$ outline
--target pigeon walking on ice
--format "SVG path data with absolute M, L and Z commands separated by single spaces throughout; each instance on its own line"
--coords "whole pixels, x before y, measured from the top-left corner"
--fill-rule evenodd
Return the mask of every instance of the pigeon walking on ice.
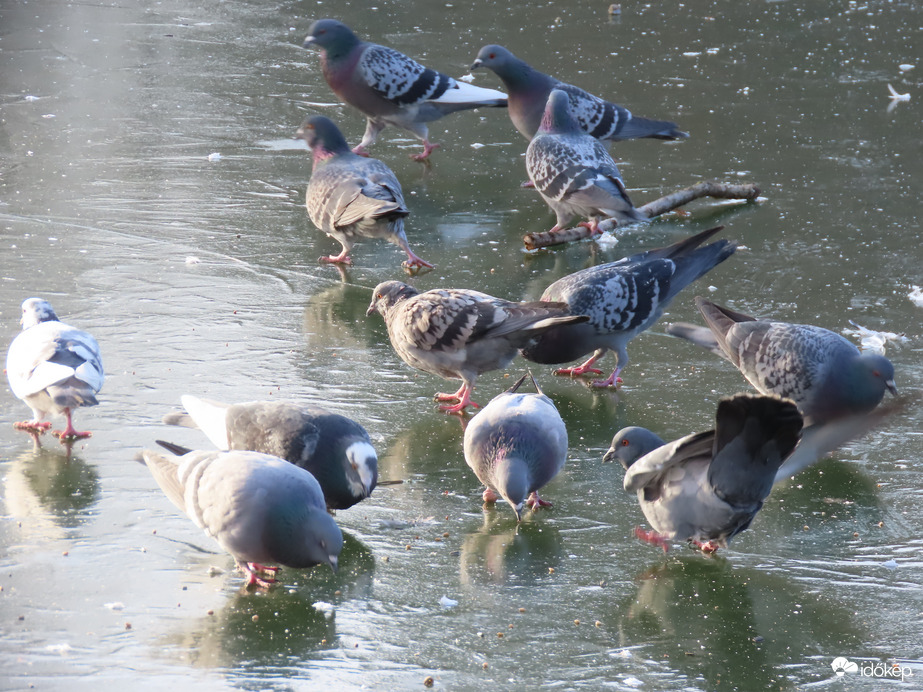
M 462 379 L 462 386 L 453 394 L 438 393 L 435 400 L 448 403 L 439 408 L 450 413 L 462 412 L 468 405 L 477 406 L 470 398 L 478 376 L 485 372 L 506 367 L 513 359 L 517 351 L 547 330 L 560 326 L 586 321 L 586 317 L 574 314 L 562 303 L 537 302 L 517 303 L 493 297 L 477 291 L 460 289 L 435 289 L 422 293 L 402 282 L 388 281 L 380 284 L 374 289 L 367 315 L 378 312 L 385 321 L 392 346 L 405 363 L 415 368 L 449 379 Z
M 158 484 L 170 500 L 236 560 L 238 568 L 248 577 L 248 585 L 268 586 L 275 582 L 276 564 L 300 569 L 328 563 L 335 573 L 343 542 L 342 532 L 326 509 L 320 486 L 309 472 L 277 457 L 252 451 L 190 451 L 169 443 L 160 444 L 183 455 L 176 459 L 146 449 L 141 456 Z
M 429 267 L 433 266 L 413 253 L 408 244 L 404 228 L 404 218 L 410 214 L 405 204 L 400 183 L 390 168 L 377 159 L 363 157 L 353 153 L 339 129 L 330 119 L 322 116 L 315 116 L 305 120 L 295 136 L 304 140 L 313 152 L 313 173 L 306 192 L 306 206 L 311 220 L 318 228 L 342 245 L 341 254 L 319 258 L 325 262 L 351 264 L 350 251 L 357 238 L 383 238 L 400 247 L 409 256 L 403 265 L 408 268 Z
M 95 406 L 98 402 L 96 396 L 104 383 L 104 372 L 98 343 L 93 336 L 59 321 L 50 303 L 40 298 L 30 298 L 22 303 L 21 323 L 23 330 L 11 343 L 7 356 L 6 369 L 12 392 L 30 407 L 33 413 L 32 420 L 15 423 L 14 427 L 36 435 L 44 433 L 51 427 L 51 423 L 43 420 L 49 415 L 63 415 L 66 420 L 66 428 L 52 433 L 65 443 L 92 436 L 90 432 L 79 432 L 73 427 L 72 417 L 75 409 L 82 406 Z
M 676 124 L 671 122 L 635 117 L 626 109 L 614 103 L 605 101 L 579 88 L 537 71 L 500 45 L 488 45 L 481 49 L 470 69 L 485 68 L 490 69 L 501 79 L 508 94 L 508 112 L 514 125 L 527 139 L 531 139 L 538 131 L 549 95 L 554 88 L 566 92 L 570 103 L 570 109 L 583 131 L 600 140 L 619 141 L 638 138 L 652 138 L 666 140 L 686 138 L 688 134 L 679 130 Z
M 619 375 L 628 363 L 627 345 L 636 336 L 653 325 L 676 295 L 684 288 L 732 255 L 736 249 L 736 242 L 720 240 L 703 247 L 698 246 L 723 228 L 719 226 L 699 233 L 667 247 L 641 253 L 613 262 L 589 268 L 564 277 L 550 285 L 544 292 L 541 299 L 547 301 L 561 301 L 568 305 L 572 314 L 589 315 L 589 321 L 548 331 L 521 352 L 524 357 L 534 362 L 545 364 L 565 363 L 592 353 L 591 357 L 579 366 L 556 370 L 554 374 L 575 376 L 591 373 L 602 374 L 591 366 L 609 350 L 615 351 L 618 365 L 608 378 L 592 383 L 598 387 L 615 386 L 620 382 Z
M 293 403 L 260 401 L 229 404 L 183 395 L 181 401 L 187 413 L 171 413 L 164 416 L 164 423 L 201 429 L 213 444 L 221 450 L 248 450 L 276 456 L 310 472 L 321 486 L 328 510 L 346 509 L 370 496 L 377 484 L 378 472 L 377 454 L 365 429 L 357 422 L 319 407 L 298 405 Z
M 354 150 L 357 154 L 364 154 L 366 148 L 374 143 L 382 130 L 389 125 L 408 130 L 423 142 L 424 151 L 411 157 L 424 162 L 438 145 L 429 142 L 427 124 L 455 111 L 486 107 L 506 107 L 506 95 L 501 92 L 457 81 L 443 74 L 423 66 L 396 50 L 362 41 L 345 25 L 333 19 L 322 19 L 313 24 L 304 42 L 305 47 L 315 45 L 320 48 L 323 74 L 328 84 L 337 96 L 363 113 L 367 118 L 367 127 L 361 142 Z
M 485 408 L 474 416 L 465 429 L 464 440 L 464 451 L 466 462 L 486 488 L 483 495 L 484 501 L 490 503 L 502 497 L 511 507 L 520 521 L 524 505 L 535 511 L 540 506 L 551 506 L 550 502 L 540 498 L 538 492 L 559 473 L 565 463 L 568 441 L 565 425 L 553 402 L 544 394 L 532 378 L 537 394 L 521 393 L 517 391 L 529 375 L 524 375 L 513 387 L 491 400 Z
M 549 96 L 540 127 L 527 148 L 526 165 L 529 177 L 538 192 L 556 215 L 556 223 L 549 232 L 561 231 L 574 216 L 589 217 L 589 221 L 578 224 L 597 233 L 600 216 L 611 217 L 621 224 L 648 220 L 632 204 L 615 163 L 602 143 L 582 130 L 570 111 L 569 101 L 565 92 L 555 89 Z
M 792 399 L 805 417 L 807 424 L 822 423 L 840 417 L 869 412 L 880 403 L 886 390 L 896 395 L 893 364 L 883 355 L 862 352 L 843 336 L 819 327 L 758 319 L 718 305 L 698 296 L 694 301 L 706 320 L 707 327 L 683 323 L 668 325 L 666 331 L 710 350 L 730 361 L 759 392 Z
M 733 537 L 748 527 L 774 485 L 789 477 L 850 440 L 865 433 L 893 412 L 855 415 L 830 423 L 803 428 L 803 419 L 794 402 L 774 396 L 738 394 L 719 401 L 714 430 L 687 436 L 667 444 L 649 430 L 635 426 L 617 432 L 603 461 L 619 460 L 627 470 L 624 480 L 624 490 L 636 493 L 643 512 L 654 531 L 635 530 L 637 537 L 666 549 L 672 541 L 688 541 L 709 553 L 726 546 Z

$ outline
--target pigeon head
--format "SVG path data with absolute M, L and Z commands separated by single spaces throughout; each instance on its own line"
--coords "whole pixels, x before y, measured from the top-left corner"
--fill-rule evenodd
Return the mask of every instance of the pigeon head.
M 555 89 L 550 92 L 538 133 L 563 134 L 580 131 L 579 126 L 570 109 L 570 99 L 566 92 L 559 89 Z
M 620 430 L 614 437 L 608 450 L 603 458 L 603 462 L 612 462 L 618 460 L 626 470 L 636 461 L 647 454 L 665 444 L 663 440 L 652 432 L 642 427 L 632 426 Z
M 293 568 L 305 568 L 320 564 L 329 564 L 335 573 L 338 567 L 338 558 L 343 546 L 342 532 L 325 508 L 294 500 L 289 503 L 280 503 L 272 505 L 268 511 L 264 536 L 265 545 L 274 561 Z
M 521 521 L 524 504 L 529 494 L 529 468 L 525 461 L 515 456 L 502 456 L 496 460 L 496 467 L 492 470 L 491 477 L 497 491 L 508 503 L 512 508 L 517 517 L 517 521 Z
M 314 45 L 318 46 L 327 57 L 333 59 L 344 56 L 361 42 L 348 26 L 338 21 L 331 19 L 321 19 L 313 23 L 303 44 L 305 48 Z
M 23 302 L 22 307 L 22 316 L 20 322 L 23 329 L 27 329 L 42 322 L 51 321 L 59 321 L 50 303 L 42 298 L 30 298 Z
M 352 443 L 347 447 L 345 454 L 352 473 L 349 474 L 349 479 L 350 488 L 355 496 L 363 498 L 369 497 L 377 484 L 377 474 L 378 462 L 376 450 L 367 442 L 361 440 Z
M 394 306 L 403 301 L 419 294 L 419 291 L 411 286 L 402 282 L 392 280 L 380 283 L 373 291 L 372 300 L 366 313 L 366 317 L 377 312 L 387 320 L 387 314 Z
M 325 116 L 312 116 L 304 121 L 296 132 L 295 138 L 304 140 L 313 153 L 315 163 L 350 151 L 347 141 L 335 123 Z
M 497 45 L 487 45 L 480 50 L 470 69 L 486 68 L 494 72 L 505 84 L 516 83 L 528 76 L 531 70 L 528 64 L 519 59 L 504 47 Z
M 851 394 L 864 399 L 876 398 L 876 405 L 884 394 L 885 388 L 895 397 L 898 392 L 894 379 L 895 374 L 893 365 L 884 355 L 868 352 L 863 354 L 854 362 L 856 371 L 853 377 L 848 377 L 846 381 L 847 387 L 847 397 Z

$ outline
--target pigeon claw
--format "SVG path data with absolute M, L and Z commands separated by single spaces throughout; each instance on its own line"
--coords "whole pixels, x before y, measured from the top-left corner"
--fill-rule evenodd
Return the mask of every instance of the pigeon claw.
M 255 585 L 259 588 L 269 588 L 272 584 L 277 583 L 275 576 L 280 567 L 273 566 L 269 566 L 258 563 L 249 562 L 245 564 L 241 563 L 238 564 L 239 569 L 247 576 L 248 580 L 246 586 L 248 588 Z
M 692 539 L 691 542 L 694 546 L 700 549 L 704 553 L 709 554 L 713 554 L 720 548 L 719 544 L 715 541 L 711 540 L 704 542 L 694 539 Z
M 492 489 L 488 487 L 483 491 L 482 496 L 483 502 L 486 504 L 490 504 L 494 503 L 501 498 L 500 497 L 499 494 Z
M 553 507 L 553 502 L 541 499 L 537 491 L 533 491 L 527 499 L 525 504 L 534 512 L 538 510 L 540 507 L 544 507 L 548 508 Z
M 566 376 L 577 377 L 588 373 L 593 374 L 602 374 L 601 370 L 584 365 L 568 368 L 555 369 L 552 374 L 559 376 Z
M 432 144 L 424 139 L 424 149 L 422 153 L 410 155 L 410 158 L 416 161 L 423 162 L 428 161 L 430 155 L 436 148 L 441 148 L 441 144 Z
M 352 265 L 352 260 L 347 253 L 342 253 L 339 255 L 326 255 L 318 258 L 320 262 L 325 263 L 335 264 Z
M 668 552 L 670 545 L 669 541 L 661 534 L 654 530 L 646 531 L 637 526 L 634 531 L 634 533 L 637 538 L 645 542 L 661 547 L 666 554 Z
M 14 422 L 13 425 L 14 429 L 15 429 L 27 432 L 31 434 L 38 435 L 42 434 L 50 429 L 52 425 L 50 422 L 30 421 L 22 421 L 20 422 Z

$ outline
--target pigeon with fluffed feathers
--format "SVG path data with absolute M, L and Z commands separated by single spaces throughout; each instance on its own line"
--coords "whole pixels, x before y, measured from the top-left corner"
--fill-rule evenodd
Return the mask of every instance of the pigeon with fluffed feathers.
M 521 521 L 524 505 L 536 511 L 540 506 L 548 507 L 552 504 L 539 496 L 538 491 L 550 482 L 563 468 L 567 454 L 568 442 L 566 427 L 552 400 L 544 394 L 530 374 L 522 376 L 510 389 L 491 400 L 467 425 L 464 436 L 464 453 L 467 464 L 486 487 L 483 497 L 488 504 L 502 498 L 512 507 L 517 519 Z M 527 377 L 531 378 L 537 393 L 518 392 Z
M 64 415 L 67 426 L 61 431 L 53 431 L 65 443 L 91 436 L 90 432 L 76 431 L 72 421 L 74 411 L 80 407 L 98 405 L 96 394 L 101 390 L 105 376 L 99 346 L 95 338 L 86 332 L 60 322 L 50 303 L 42 298 L 29 298 L 23 302 L 20 324 L 23 330 L 12 342 L 7 353 L 6 370 L 12 392 L 29 406 L 33 413 L 32 420 L 15 423 L 14 427 L 36 435 L 44 433 L 52 426 L 45 418 L 51 415 Z
M 323 493 L 317 481 L 309 472 L 275 456 L 249 451 L 193 451 L 167 443 L 159 443 L 182 456 L 170 457 L 146 449 L 141 456 L 158 484 L 170 500 L 236 560 L 238 568 L 248 577 L 248 585 L 268 586 L 275 582 L 275 575 L 279 565 L 300 569 L 327 563 L 335 572 L 343 543 L 342 532 L 326 509 Z
M 666 247 L 643 252 L 617 261 L 578 271 L 554 282 L 543 292 L 541 300 L 565 302 L 572 314 L 588 315 L 590 321 L 549 330 L 521 352 L 524 357 L 534 362 L 545 364 L 561 364 L 592 354 L 590 358 L 578 366 L 556 370 L 555 374 L 575 376 L 602 372 L 591 366 L 611 349 L 617 357 L 617 366 L 608 378 L 594 382 L 594 387 L 616 386 L 620 381 L 618 376 L 628 363 L 627 345 L 632 339 L 655 323 L 675 296 L 684 288 L 732 255 L 737 243 L 724 239 L 698 247 L 724 227 L 719 226 L 699 233 Z
M 629 197 L 616 164 L 602 143 L 582 130 L 570 111 L 568 98 L 564 91 L 554 89 L 549 96 L 541 123 L 526 152 L 526 166 L 529 177 L 535 188 L 556 215 L 556 222 L 549 232 L 561 231 L 574 216 L 588 217 L 589 221 L 580 224 L 597 233 L 600 217 L 610 217 L 620 225 L 648 220 L 634 206 Z
M 865 433 L 895 412 L 882 409 L 804 428 L 803 418 L 794 402 L 775 396 L 739 394 L 721 399 L 717 408 L 715 429 L 666 443 L 654 433 L 642 427 L 627 427 L 616 433 L 603 461 L 620 461 L 626 469 L 624 489 L 636 493 L 643 512 L 653 531 L 635 530 L 637 536 L 666 550 L 673 541 L 688 541 L 709 553 L 723 547 L 737 534 L 748 528 L 775 484 L 791 477 L 838 447 Z
M 508 112 L 514 125 L 527 139 L 531 139 L 539 129 L 546 103 L 552 90 L 559 89 L 566 93 L 570 102 L 570 109 L 583 131 L 600 140 L 619 141 L 640 138 L 671 140 L 686 138 L 688 134 L 679 130 L 676 124 L 668 121 L 654 120 L 633 116 L 631 112 L 619 105 L 604 100 L 579 88 L 537 71 L 504 47 L 497 45 L 487 45 L 480 50 L 470 69 L 484 68 L 490 69 L 502 80 L 508 96 Z
M 400 281 L 386 281 L 375 287 L 367 314 L 379 313 L 385 321 L 392 346 L 405 363 L 415 368 L 449 379 L 462 379 L 462 386 L 454 394 L 438 393 L 435 400 L 448 403 L 439 407 L 449 413 L 459 413 L 469 405 L 478 406 L 470 399 L 476 380 L 482 373 L 506 367 L 519 350 L 547 330 L 564 325 L 587 321 L 585 316 L 573 314 L 561 303 L 537 302 L 518 303 L 497 298 L 477 291 L 461 289 L 435 289 L 421 293 L 415 288 Z
M 358 423 L 349 418 L 318 407 L 285 402 L 258 401 L 230 404 L 184 395 L 180 399 L 187 413 L 169 413 L 164 418 L 164 423 L 200 429 L 218 449 L 255 451 L 279 457 L 310 472 L 320 484 L 328 510 L 346 509 L 370 496 L 378 481 L 378 458 L 367 431 Z
M 367 116 L 367 127 L 361 142 L 353 151 L 361 154 L 375 142 L 380 132 L 389 125 L 409 131 L 423 142 L 424 151 L 411 158 L 424 161 L 438 145 L 429 142 L 427 124 L 453 112 L 481 107 L 506 107 L 506 95 L 501 92 L 472 85 L 425 67 L 407 56 L 390 48 L 362 41 L 344 24 L 334 19 L 320 19 L 312 25 L 304 42 L 304 47 L 315 46 L 320 47 L 322 70 L 327 83 L 337 96 Z
M 360 156 L 352 152 L 340 130 L 333 121 L 323 116 L 314 116 L 305 120 L 296 133 L 296 137 L 304 140 L 313 152 L 313 172 L 306 193 L 306 208 L 313 223 L 326 234 L 340 243 L 342 247 L 340 254 L 320 257 L 321 261 L 333 263 L 351 264 L 350 251 L 357 238 L 382 238 L 400 247 L 408 256 L 403 265 L 408 268 L 432 267 L 432 265 L 419 257 L 410 249 L 404 227 L 404 219 L 409 215 L 399 181 L 389 167 L 377 159 Z
M 844 337 L 821 327 L 759 319 L 718 305 L 698 296 L 695 301 L 706 322 L 706 327 L 685 323 L 677 323 L 666 327 L 667 333 L 683 338 L 714 352 L 730 361 L 759 392 L 790 398 L 796 403 L 809 424 L 871 411 L 880 403 L 886 391 L 897 394 L 893 364 L 882 354 L 861 351 Z

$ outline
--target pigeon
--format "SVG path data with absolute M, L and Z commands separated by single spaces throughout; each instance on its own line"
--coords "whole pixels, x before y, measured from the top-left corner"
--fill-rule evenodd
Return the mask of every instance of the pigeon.
M 362 157 L 352 152 L 338 127 L 327 117 L 315 116 L 305 120 L 296 133 L 296 137 L 304 140 L 313 152 L 313 173 L 306 192 L 306 206 L 311 220 L 318 228 L 342 245 L 341 254 L 321 257 L 322 262 L 351 264 L 349 253 L 357 237 L 383 238 L 400 247 L 409 256 L 403 265 L 408 268 L 433 266 L 413 253 L 409 246 L 404 229 L 404 218 L 410 214 L 405 205 L 400 183 L 390 168 L 377 159 Z
M 337 96 L 363 113 L 367 118 L 367 127 L 361 142 L 353 151 L 362 155 L 388 124 L 410 131 L 423 142 L 424 151 L 411 157 L 424 162 L 438 145 L 430 143 L 426 123 L 437 120 L 452 112 L 483 107 L 507 107 L 507 96 L 501 92 L 461 82 L 421 65 L 402 53 L 386 47 L 361 41 L 345 24 L 332 19 L 320 19 L 312 25 L 303 47 L 316 46 L 320 48 L 323 74 L 328 84 Z
M 729 360 L 760 393 L 773 394 L 792 399 L 798 406 L 808 424 L 826 422 L 840 417 L 869 412 L 880 403 L 886 390 L 897 395 L 893 364 L 885 356 L 869 352 L 863 353 L 843 336 L 816 326 L 761 320 L 718 305 L 698 296 L 695 301 L 708 326 L 704 327 L 685 323 L 677 323 L 666 327 L 667 333 L 683 338 L 708 349 Z
M 599 217 L 605 216 L 611 217 L 621 224 L 648 220 L 632 204 L 615 163 L 603 144 L 583 131 L 570 111 L 567 93 L 555 88 L 549 96 L 540 127 L 528 146 L 526 154 L 526 168 L 532 184 L 556 215 L 556 224 L 550 229 L 551 233 L 561 230 L 576 215 L 589 217 L 591 221 L 579 223 L 594 233 L 599 232 Z
M 524 504 L 534 511 L 540 506 L 553 506 L 550 502 L 540 498 L 538 491 L 554 478 L 564 466 L 568 443 L 565 425 L 553 402 L 542 391 L 532 377 L 537 393 L 517 393 L 518 389 L 529 375 L 523 375 L 512 388 L 491 400 L 488 405 L 471 419 L 464 432 L 464 451 L 466 462 L 486 488 L 483 495 L 484 502 L 491 503 L 502 497 L 513 509 L 518 521 L 521 521 Z
M 449 379 L 462 379 L 462 386 L 453 394 L 438 393 L 435 400 L 450 403 L 440 406 L 441 410 L 451 413 L 460 413 L 469 405 L 479 407 L 470 398 L 478 376 L 485 372 L 506 367 L 512 361 L 518 349 L 525 346 L 543 332 L 558 326 L 586 321 L 588 317 L 572 314 L 563 303 L 536 302 L 518 303 L 496 298 L 474 290 L 454 289 L 436 289 L 421 293 L 407 284 L 397 281 L 386 281 L 375 287 L 367 314 L 379 313 L 385 321 L 392 346 L 405 363 L 418 369 Z
M 315 406 L 304 406 L 286 402 L 268 402 L 262 401 L 228 404 L 185 395 L 180 399 L 188 414 L 172 413 L 164 417 L 163 423 L 201 429 L 216 447 L 222 450 L 248 450 L 276 456 L 310 472 L 321 486 L 328 510 L 346 509 L 370 496 L 377 484 L 378 472 L 377 454 L 365 429 L 353 420 Z
M 320 485 L 311 473 L 275 456 L 252 451 L 193 451 L 168 443 L 159 443 L 183 455 L 171 458 L 147 449 L 141 453 L 143 460 L 168 498 L 236 560 L 238 568 L 248 577 L 247 587 L 254 585 L 266 587 L 275 582 L 274 576 L 278 568 L 264 563 L 275 563 L 299 569 L 327 563 L 336 572 L 343 541 L 342 533 L 326 509 Z
M 66 421 L 65 430 L 53 432 L 64 444 L 92 436 L 90 432 L 79 432 L 73 427 L 72 416 L 75 409 L 82 406 L 93 406 L 99 404 L 96 396 L 105 381 L 99 346 L 95 338 L 86 332 L 60 322 L 50 303 L 40 298 L 29 298 L 23 302 L 21 323 L 23 330 L 12 342 L 7 355 L 6 370 L 12 392 L 32 409 L 33 420 L 14 423 L 14 427 L 38 436 L 51 428 L 51 423 L 43 420 L 46 416 L 64 414 Z
M 538 132 L 548 98 L 553 88 L 565 91 L 570 102 L 570 109 L 583 131 L 600 140 L 619 141 L 638 138 L 652 138 L 664 140 L 674 140 L 688 137 L 687 133 L 680 131 L 675 123 L 635 117 L 624 107 L 603 100 L 575 86 L 564 83 L 550 76 L 537 71 L 500 45 L 488 45 L 481 49 L 470 69 L 485 68 L 492 70 L 503 82 L 508 95 L 508 111 L 515 128 L 529 140 Z
M 628 363 L 627 344 L 636 336 L 654 324 L 678 292 L 733 254 L 737 244 L 728 240 L 720 240 L 703 247 L 697 247 L 724 227 L 720 226 L 699 233 L 666 247 L 641 253 L 613 262 L 585 269 L 564 277 L 546 288 L 541 299 L 545 301 L 562 301 L 568 305 L 572 314 L 589 315 L 589 322 L 549 330 L 521 352 L 526 359 L 543 364 L 565 363 L 592 353 L 591 357 L 579 366 L 556 370 L 554 374 L 575 376 L 602 371 L 590 367 L 609 350 L 614 350 L 618 365 L 607 379 L 593 382 L 596 387 L 616 386 L 621 381 L 618 376 Z
M 673 540 L 688 541 L 708 553 L 726 546 L 734 536 L 748 527 L 773 487 L 852 439 L 868 431 L 894 411 L 855 415 L 830 423 L 804 427 L 804 420 L 793 401 L 776 396 L 739 394 L 719 400 L 715 430 L 689 435 L 668 444 L 646 428 L 628 427 L 617 432 L 602 461 L 619 460 L 626 469 L 624 489 L 636 493 L 643 512 L 654 531 L 635 530 L 637 537 L 666 549 Z

